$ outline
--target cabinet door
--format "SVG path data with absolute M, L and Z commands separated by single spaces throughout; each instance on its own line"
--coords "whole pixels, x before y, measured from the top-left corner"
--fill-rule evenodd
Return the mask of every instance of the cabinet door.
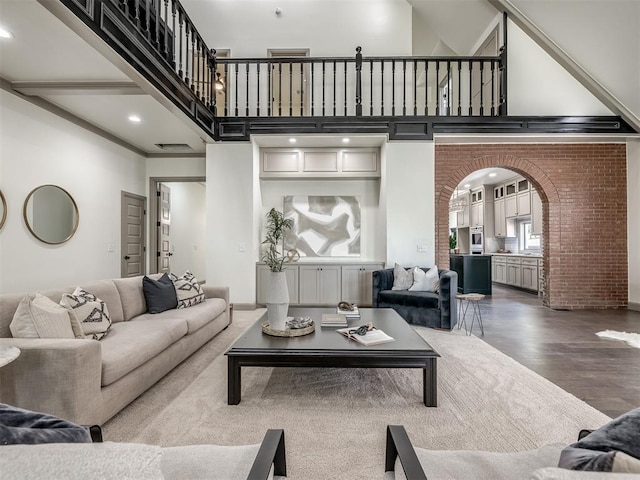
M 504 199 L 502 198 L 495 201 L 494 204 L 494 233 L 495 237 L 505 237 L 506 233 L 506 225 L 504 205 Z
M 521 283 L 522 288 L 533 290 L 538 290 L 538 276 L 537 267 L 523 265 L 521 268 L 521 272 L 522 276 Z
M 483 202 L 479 202 L 471 205 L 470 208 L 470 226 L 483 226 L 483 206 L 484 206 Z
M 509 285 L 517 286 L 521 286 L 521 265 L 506 264 L 507 269 L 506 270 L 507 274 L 506 283 Z
M 512 217 L 516 217 L 518 213 L 517 210 L 517 198 L 516 196 L 512 196 L 510 197 L 506 197 L 505 200 L 505 208 L 504 206 L 505 213 L 505 217 L 508 218 Z
M 500 263 L 496 265 L 496 282 L 501 283 L 506 283 L 506 264 L 502 263 Z
M 266 293 L 268 288 L 269 276 L 270 271 L 268 266 L 264 265 L 258 265 L 257 270 L 257 288 L 256 303 L 262 305 L 266 304 Z M 294 305 L 299 303 L 298 292 L 298 267 L 296 266 L 289 265 L 284 268 L 289 294 L 289 304 Z
M 318 295 L 319 301 L 318 303 L 322 305 L 337 305 L 341 300 L 341 266 L 321 266 L 318 273 L 319 289 Z
M 542 205 L 540 197 L 537 191 L 533 190 L 531 193 L 531 234 L 540 235 L 542 234 Z
M 530 191 L 525 191 L 527 192 L 517 194 L 517 214 L 521 216 L 524 215 L 531 215 L 531 208 Z
M 300 281 L 299 286 L 299 303 L 302 305 L 315 305 L 319 303 L 319 271 L 317 266 L 301 266 L 299 268 L 299 277 Z
M 470 219 L 469 218 L 470 214 L 469 213 L 469 206 L 467 206 L 461 211 L 457 212 L 457 227 L 459 228 L 468 227 Z

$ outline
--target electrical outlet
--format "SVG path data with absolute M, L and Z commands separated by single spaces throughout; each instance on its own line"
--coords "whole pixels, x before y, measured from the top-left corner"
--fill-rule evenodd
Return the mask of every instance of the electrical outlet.
M 426 244 L 418 244 L 417 247 L 417 252 L 421 252 L 423 253 L 428 251 L 428 248 Z

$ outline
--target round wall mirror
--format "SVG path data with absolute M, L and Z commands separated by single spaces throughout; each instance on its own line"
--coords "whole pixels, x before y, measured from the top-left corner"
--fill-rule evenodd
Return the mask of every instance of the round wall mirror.
M 7 215 L 7 206 L 5 198 L 1 190 L 0 193 L 0 229 L 2 229 L 5 223 Z
M 68 192 L 60 187 L 53 185 L 42 185 L 31 191 L 25 201 L 23 211 L 24 220 L 30 232 L 39 240 L 45 243 L 54 245 L 64 243 L 73 236 L 78 226 L 79 218 L 77 206 L 74 200 Z

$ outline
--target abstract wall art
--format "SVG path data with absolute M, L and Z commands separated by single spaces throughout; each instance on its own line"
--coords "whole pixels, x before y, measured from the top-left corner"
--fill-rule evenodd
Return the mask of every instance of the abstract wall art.
M 335 257 L 360 256 L 361 214 L 359 198 L 355 196 L 309 196 L 298 195 L 284 197 L 284 217 L 293 219 L 294 225 L 285 238 L 285 250 L 296 249 L 301 256 L 312 257 L 326 256 Z

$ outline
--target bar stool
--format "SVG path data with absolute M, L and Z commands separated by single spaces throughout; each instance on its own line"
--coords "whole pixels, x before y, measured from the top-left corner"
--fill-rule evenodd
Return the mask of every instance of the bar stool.
M 466 294 L 457 294 L 456 298 L 458 301 L 458 318 L 463 320 L 457 324 L 459 330 L 464 322 L 465 332 L 470 336 L 476 319 L 477 319 L 481 330 L 481 336 L 484 336 L 484 332 L 481 314 L 480 301 L 485 298 L 485 294 L 471 293 Z M 467 331 L 466 314 L 470 304 L 473 311 L 471 327 Z M 466 300 L 466 306 L 464 303 Z

